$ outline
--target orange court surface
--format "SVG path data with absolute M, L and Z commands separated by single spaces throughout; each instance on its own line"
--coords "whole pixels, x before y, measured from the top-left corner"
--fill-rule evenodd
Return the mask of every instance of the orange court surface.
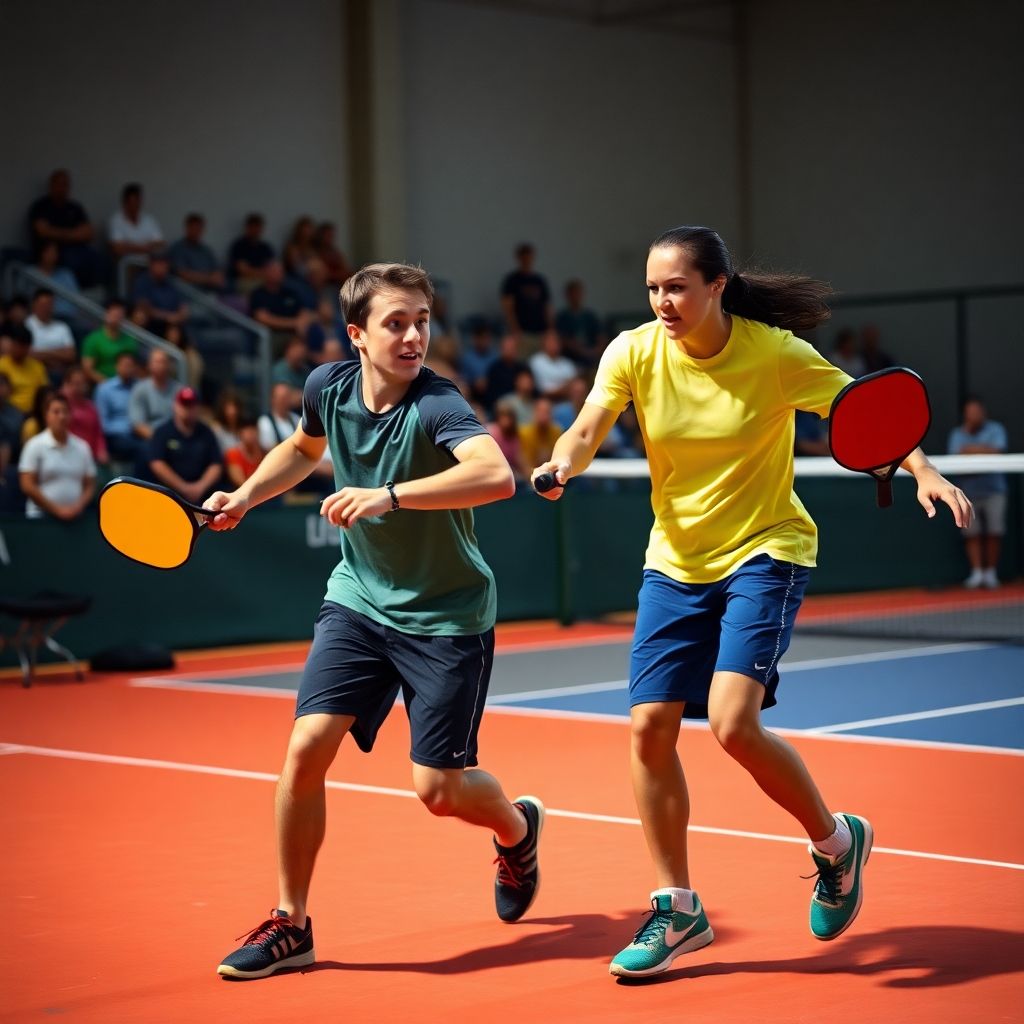
M 694 880 L 717 936 L 713 945 L 679 959 L 670 971 L 645 983 L 617 983 L 606 964 L 642 922 L 652 875 L 629 783 L 626 704 L 618 716 L 495 702 L 481 729 L 481 766 L 493 771 L 511 792 L 539 794 L 549 811 L 541 849 L 543 889 L 525 920 L 509 927 L 494 917 L 491 839 L 479 830 L 428 815 L 410 791 L 407 726 L 400 707 L 390 716 L 370 757 L 347 741 L 329 774 L 327 838 L 318 860 L 311 901 L 318 961 L 312 968 L 246 984 L 223 981 L 214 969 L 236 940 L 266 917 L 276 897 L 271 798 L 293 715 L 286 688 L 246 685 L 250 677 L 298 672 L 306 647 L 297 644 L 179 655 L 177 668 L 154 679 L 92 674 L 81 684 L 59 669 L 40 671 L 32 689 L 22 689 L 15 672 L 0 674 L 0 778 L 5 796 L 6 837 L 0 857 L 12 927 L 0 956 L 0 1021 L 121 1022 L 233 1021 L 592 1022 L 667 1020 L 731 1022 L 989 1022 L 1023 1020 L 1024 825 L 1020 813 L 1024 760 L 1012 747 L 788 732 L 832 804 L 871 817 L 877 842 L 866 873 L 865 907 L 851 930 L 830 944 L 814 941 L 807 928 L 812 866 L 797 826 L 753 785 L 702 726 L 683 729 L 679 746 L 691 788 Z M 630 631 L 623 626 L 499 626 L 498 658 L 590 655 L 618 659 Z

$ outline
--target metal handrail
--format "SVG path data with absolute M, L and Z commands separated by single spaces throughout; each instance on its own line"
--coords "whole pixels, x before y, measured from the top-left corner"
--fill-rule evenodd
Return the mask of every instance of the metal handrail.
M 215 318 L 228 322 L 254 335 L 257 341 L 257 354 L 261 392 L 261 405 L 269 401 L 272 366 L 272 332 L 263 324 L 220 301 L 218 297 L 202 290 L 179 276 L 171 274 L 174 285 L 191 304 L 202 307 Z M 122 258 L 118 268 L 118 286 L 121 294 L 127 296 L 129 266 L 144 268 L 150 263 L 148 257 L 137 255 L 129 255 Z
M 66 287 L 36 268 L 17 261 L 9 261 L 5 268 L 5 291 L 10 296 L 18 291 L 14 282 L 20 277 L 39 287 L 47 288 L 98 323 L 103 323 L 105 311 L 103 307 L 80 293 Z M 185 357 L 180 349 L 154 334 L 125 318 L 122 327 L 123 332 L 148 348 L 162 349 L 170 357 L 175 367 L 175 377 L 182 382 L 187 382 L 187 366 Z

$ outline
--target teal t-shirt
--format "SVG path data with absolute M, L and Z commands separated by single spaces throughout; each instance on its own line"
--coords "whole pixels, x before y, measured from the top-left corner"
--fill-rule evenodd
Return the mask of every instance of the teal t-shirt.
M 477 548 L 472 510 L 399 510 L 359 521 L 351 529 L 340 531 L 341 559 L 328 580 L 326 598 L 403 632 L 436 635 L 466 635 L 482 633 L 493 626 L 497 612 L 494 576 Z M 464 439 L 487 433 L 453 383 L 424 367 L 400 403 L 379 415 L 367 410 L 361 392 L 362 370 L 359 362 L 345 361 L 316 367 L 304 386 L 302 429 L 311 436 L 326 436 L 333 461 L 336 486 L 379 488 L 388 480 L 399 482 L 437 474 L 457 463 L 451 452 Z

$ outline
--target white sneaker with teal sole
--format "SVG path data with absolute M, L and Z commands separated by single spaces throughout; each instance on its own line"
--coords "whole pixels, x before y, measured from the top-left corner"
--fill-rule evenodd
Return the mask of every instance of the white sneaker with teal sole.
M 810 845 L 809 849 L 817 870 L 817 880 L 810 906 L 810 928 L 813 935 L 820 940 L 827 941 L 834 939 L 850 926 L 860 910 L 863 900 L 862 872 L 869 858 L 873 842 L 873 831 L 869 821 L 855 815 L 841 814 L 851 832 L 852 845 L 845 855 L 835 858 L 823 856 Z
M 713 941 L 714 935 L 698 898 L 694 893 L 694 913 L 676 910 L 674 894 L 655 892 L 651 898 L 652 910 L 648 919 L 636 933 L 631 943 L 612 959 L 609 969 L 610 974 L 619 977 L 645 977 L 668 970 L 676 956 L 702 948 Z

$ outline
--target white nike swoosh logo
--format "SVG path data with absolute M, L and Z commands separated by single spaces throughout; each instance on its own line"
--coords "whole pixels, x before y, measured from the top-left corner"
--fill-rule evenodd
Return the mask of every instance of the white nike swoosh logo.
M 677 931 L 672 924 L 666 929 L 665 936 L 666 945 L 674 946 L 683 941 L 692 930 L 694 926 L 692 925 L 684 931 Z
M 763 670 L 767 668 L 767 666 L 755 663 L 754 666 L 755 670 Z
M 466 750 L 461 751 L 453 753 L 453 757 L 459 757 L 463 756 L 466 752 Z

